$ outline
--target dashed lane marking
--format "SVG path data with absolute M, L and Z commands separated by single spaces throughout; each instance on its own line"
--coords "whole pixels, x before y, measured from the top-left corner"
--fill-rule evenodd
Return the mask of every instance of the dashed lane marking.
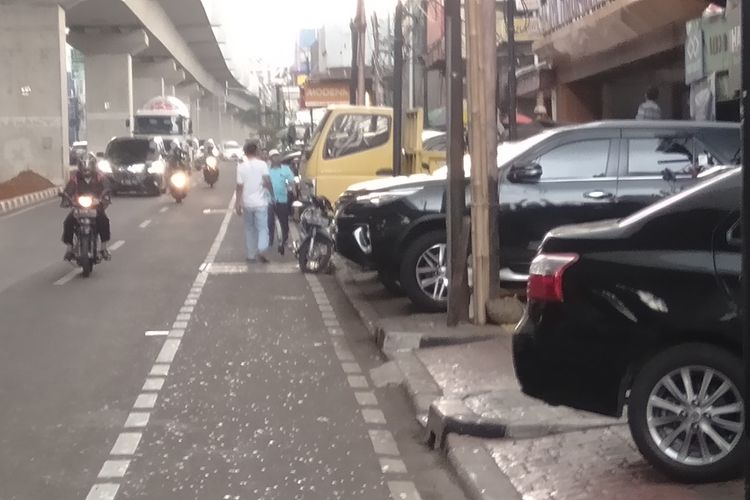
M 123 460 L 109 460 L 105 461 L 97 477 L 102 479 L 123 478 L 131 462 L 128 458 Z
M 169 333 L 169 331 L 163 330 L 150 330 L 145 332 L 145 336 L 149 337 L 162 336 L 167 336 Z
M 380 457 L 379 460 L 381 468 L 381 472 L 385 474 L 404 474 L 408 472 L 404 463 L 401 459 Z
M 370 391 L 355 391 L 355 397 L 357 401 L 360 406 L 377 406 L 378 402 L 376 397 L 374 393 Z
M 78 266 L 68 273 L 61 278 L 54 282 L 53 285 L 57 286 L 61 286 L 66 284 L 76 277 L 81 274 L 81 270 Z M 125 240 L 119 240 L 113 244 L 109 248 L 110 252 L 114 252 L 121 248 L 125 244 Z
M 159 211 L 160 213 L 164 213 L 168 211 L 169 210 L 169 206 L 166 206 L 162 207 Z
M 110 245 L 109 247 L 109 251 L 112 252 L 116 251 L 122 247 L 125 243 L 125 241 L 123 240 L 118 240 Z
M 377 455 L 398 456 L 399 454 L 398 448 L 392 434 L 390 431 L 381 429 L 372 429 L 368 430 L 372 445 Z
M 85 500 L 114 500 L 119 488 L 119 484 L 107 483 L 94 485 L 87 496 Z
M 130 456 L 134 454 L 142 437 L 142 433 L 138 432 L 123 432 L 118 437 L 109 455 L 120 456 Z
M 138 226 L 142 229 L 144 229 L 147 227 L 151 224 L 151 220 L 149 219 L 145 220 Z
M 409 481 L 389 481 L 388 484 L 393 499 L 406 500 L 422 500 L 413 482 Z

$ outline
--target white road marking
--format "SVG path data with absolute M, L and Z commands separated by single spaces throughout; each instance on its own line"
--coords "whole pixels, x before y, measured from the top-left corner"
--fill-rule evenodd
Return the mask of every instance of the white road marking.
M 161 208 L 159 212 L 162 213 L 164 213 L 168 211 L 169 210 L 169 206 L 165 206 Z
M 119 488 L 119 484 L 106 483 L 104 484 L 96 484 L 92 487 L 87 496 L 85 500 L 114 500 L 117 494 Z
M 133 406 L 134 409 L 143 410 L 149 409 L 153 409 L 156 403 L 158 395 L 154 393 L 143 393 L 139 394 Z
M 339 328 L 333 327 L 329 327 L 328 330 L 330 335 L 335 336 L 343 336 L 343 331 Z
M 361 413 L 366 423 L 371 424 L 376 424 L 381 425 L 386 423 L 385 417 L 382 411 L 378 409 L 374 408 L 365 408 L 361 409 Z
M 75 268 L 61 278 L 54 282 L 54 286 L 61 286 L 66 284 L 70 281 L 77 276 L 81 274 L 82 270 L 79 268 Z
M 160 377 L 151 377 L 147 378 L 142 389 L 144 391 L 160 391 L 164 385 L 165 379 Z
M 184 336 L 185 330 L 183 329 L 174 329 L 169 332 L 169 337 L 172 338 L 181 338 Z
M 142 437 L 142 433 L 138 432 L 123 432 L 118 437 L 110 453 L 112 455 L 133 455 L 136 451 Z
M 181 313 L 177 315 L 176 320 L 179 321 L 189 321 L 191 317 L 191 314 L 189 313 Z
M 414 483 L 410 481 L 389 481 L 388 486 L 391 492 L 392 499 L 397 500 L 421 500 L 421 497 L 418 492 Z
M 337 319 L 324 319 L 324 325 L 327 327 L 332 327 L 336 328 L 340 327 L 340 325 Z
M 123 240 L 119 240 L 109 246 L 109 250 L 110 252 L 114 252 L 121 248 L 125 243 L 125 241 Z
M 368 388 L 369 384 L 364 376 L 355 375 L 347 376 L 347 380 L 350 386 L 351 387 L 356 389 L 361 388 Z
M 152 368 L 149 374 L 151 376 L 167 376 L 169 371 L 170 365 L 168 364 L 155 364 Z
M 404 463 L 401 459 L 390 458 L 386 458 L 380 457 L 379 460 L 381 468 L 381 473 L 404 474 L 408 472 Z
M 336 355 L 340 361 L 354 361 L 355 359 L 354 355 L 346 348 L 334 347 L 334 350 Z
M 375 453 L 379 455 L 383 455 L 398 456 L 399 454 L 398 448 L 391 432 L 387 430 L 375 429 L 371 429 L 368 431 Z
M 345 373 L 350 374 L 357 373 L 361 373 L 361 369 L 359 364 L 355 362 L 343 362 L 342 367 Z
M 322 312 L 328 312 L 333 313 L 333 309 L 332 306 L 328 305 L 323 305 L 319 304 L 319 308 L 321 311 Z M 334 316 L 335 318 L 335 313 Z
M 374 393 L 370 391 L 355 391 L 355 397 L 359 405 L 364 406 L 377 406 L 378 404 L 376 397 Z
M 161 330 L 150 330 L 145 332 L 145 336 L 149 337 L 156 336 L 167 336 L 169 333 L 169 331 Z
M 181 339 L 168 338 L 165 342 L 157 358 L 156 363 L 171 363 L 173 360 L 180 345 Z
M 107 460 L 103 465 L 97 477 L 101 479 L 120 478 L 124 477 L 130 464 L 130 460 Z
M 172 329 L 186 329 L 188 324 L 188 322 L 184 321 L 175 321 L 172 326 Z
M 188 299 L 185 301 L 185 305 L 193 305 L 193 306 L 197 304 L 197 299 Z
M 151 219 L 147 219 L 143 221 L 139 226 L 141 229 L 145 229 L 147 227 L 151 224 Z
M 144 412 L 131 412 L 128 417 L 124 425 L 125 428 L 142 428 L 146 426 L 150 418 L 150 413 Z

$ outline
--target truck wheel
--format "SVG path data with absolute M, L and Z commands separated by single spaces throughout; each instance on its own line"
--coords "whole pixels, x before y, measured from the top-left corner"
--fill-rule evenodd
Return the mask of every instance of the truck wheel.
M 722 349 L 703 343 L 691 343 L 671 348 L 656 355 L 639 370 L 632 385 L 628 405 L 628 421 L 633 438 L 640 451 L 651 464 L 668 475 L 681 481 L 692 482 L 720 481 L 738 476 L 741 468 L 744 437 L 743 369 L 739 358 Z
M 443 311 L 447 310 L 448 292 L 448 280 L 447 269 L 448 265 L 446 235 L 443 230 L 435 230 L 420 236 L 410 243 L 403 255 L 400 270 L 400 283 L 409 299 L 420 308 L 427 311 Z

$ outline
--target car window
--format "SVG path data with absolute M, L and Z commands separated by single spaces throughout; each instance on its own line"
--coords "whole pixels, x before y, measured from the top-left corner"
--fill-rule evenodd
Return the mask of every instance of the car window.
M 333 123 L 326 139 L 324 158 L 337 158 L 375 148 L 387 143 L 390 137 L 391 123 L 390 117 L 379 115 L 344 114 L 337 117 Z
M 694 164 L 696 149 L 695 141 L 690 137 L 662 137 L 658 138 L 630 139 L 628 143 L 628 175 L 633 176 L 643 175 L 650 176 L 660 176 L 665 169 L 678 172 L 690 167 Z M 712 158 L 706 157 L 701 160 L 708 164 L 712 162 Z
M 447 134 L 442 134 L 424 141 L 423 146 L 424 151 L 447 151 Z
M 536 161 L 542 168 L 542 180 L 604 177 L 606 173 L 610 149 L 610 139 L 605 139 L 579 141 L 562 145 L 541 155 Z

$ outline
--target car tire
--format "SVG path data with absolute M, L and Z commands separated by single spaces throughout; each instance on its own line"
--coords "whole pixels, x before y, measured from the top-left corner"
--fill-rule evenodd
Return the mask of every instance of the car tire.
M 409 243 L 404 252 L 400 267 L 399 280 L 402 288 L 411 301 L 420 309 L 432 312 L 439 312 L 447 310 L 447 281 L 442 282 L 440 277 L 436 277 L 435 286 L 445 287 L 445 291 L 441 288 L 437 291 L 439 296 L 444 299 L 435 299 L 434 294 L 424 291 L 417 278 L 417 266 L 424 262 L 425 254 L 429 252 L 437 252 L 440 245 L 445 247 L 447 239 L 445 231 L 437 230 L 423 234 Z M 439 262 L 435 262 L 436 267 L 442 267 Z M 447 260 L 443 264 L 447 267 Z M 440 268 L 435 270 L 439 272 Z M 445 253 L 447 258 L 447 251 Z
M 378 272 L 378 280 L 388 292 L 396 296 L 404 296 L 404 291 L 399 281 L 399 277 L 397 272 L 390 270 L 382 270 Z
M 671 477 L 684 482 L 707 482 L 731 479 L 739 475 L 743 458 L 744 430 L 742 425 L 744 388 L 742 364 L 739 358 L 727 351 L 708 344 L 690 343 L 665 350 L 646 362 L 636 375 L 632 385 L 628 402 L 628 421 L 632 436 L 642 455 L 655 467 Z M 690 393 L 686 388 L 684 373 L 690 382 L 697 406 L 681 403 L 672 390 L 683 396 Z M 700 400 L 708 402 L 725 381 L 731 385 L 715 402 L 700 407 Z M 731 447 L 723 452 L 710 433 L 704 432 L 705 427 Z M 709 412 L 721 408 L 725 411 L 739 403 L 739 411 L 705 416 Z M 710 380 L 702 397 L 701 390 L 706 378 Z M 687 440 L 687 454 L 682 455 Z M 670 378 L 671 383 L 664 384 Z M 677 414 L 677 410 L 686 412 Z M 731 429 L 725 426 L 731 423 Z M 685 425 L 689 426 L 678 432 Z

